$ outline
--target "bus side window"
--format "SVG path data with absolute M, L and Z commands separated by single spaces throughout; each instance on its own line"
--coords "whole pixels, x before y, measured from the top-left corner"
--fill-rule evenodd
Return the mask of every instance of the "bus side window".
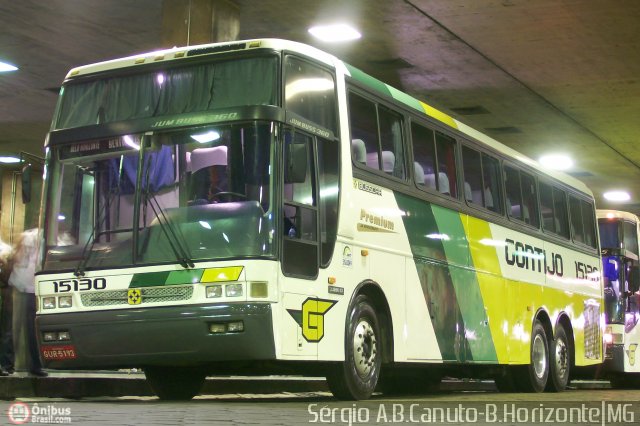
M 595 220 L 593 212 L 594 208 L 591 203 L 577 198 L 573 196 L 569 196 L 569 208 L 571 227 L 574 241 L 580 243 L 587 245 L 596 248 L 595 233 Z
M 354 161 L 375 169 L 380 169 L 378 159 L 377 132 L 378 134 L 375 104 L 353 93 L 349 93 L 349 110 L 350 126 L 352 142 L 352 150 Z
M 438 173 L 438 180 L 440 180 L 440 174 L 445 174 L 448 185 L 448 188 L 439 187 L 439 192 L 457 198 L 457 171 L 455 153 L 456 139 L 436 131 L 435 133 L 437 165 Z
M 398 114 L 386 108 L 379 106 L 378 111 L 380 135 L 380 142 L 382 153 L 382 170 L 386 173 L 401 179 L 405 178 L 403 141 L 402 128 L 402 117 Z
M 416 185 L 422 189 L 426 188 L 430 189 L 437 190 L 437 185 L 435 177 L 435 143 L 433 130 L 414 123 L 411 126 L 412 143 L 414 163 L 414 176 Z
M 352 157 L 355 163 L 365 165 L 369 168 L 382 171 L 387 174 L 402 179 L 406 177 L 404 157 L 402 126 L 402 116 L 386 108 L 353 93 L 349 93 L 349 104 L 350 126 L 352 141 Z

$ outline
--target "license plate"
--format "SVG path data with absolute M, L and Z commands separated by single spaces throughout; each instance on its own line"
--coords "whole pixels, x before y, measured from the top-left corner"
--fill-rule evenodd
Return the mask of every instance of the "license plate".
M 75 347 L 72 345 L 64 345 L 60 346 L 45 346 L 41 347 L 42 356 L 44 360 L 63 360 L 74 359 L 77 357 Z

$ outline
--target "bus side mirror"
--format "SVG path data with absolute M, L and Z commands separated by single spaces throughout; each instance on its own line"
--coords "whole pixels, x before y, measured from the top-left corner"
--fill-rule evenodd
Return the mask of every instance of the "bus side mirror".
M 27 163 L 22 169 L 22 173 L 21 177 L 22 183 L 22 201 L 25 205 L 31 201 L 31 179 L 32 165 Z
M 285 183 L 301 183 L 305 182 L 307 174 L 308 152 L 306 143 L 290 143 L 286 145 L 285 166 Z

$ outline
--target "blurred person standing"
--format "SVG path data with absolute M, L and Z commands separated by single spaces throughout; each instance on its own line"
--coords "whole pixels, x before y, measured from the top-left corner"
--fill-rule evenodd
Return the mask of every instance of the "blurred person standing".
M 34 376 L 41 377 L 45 377 L 49 375 L 43 370 L 38 347 L 35 325 L 36 308 L 35 285 L 35 272 L 38 261 L 38 254 L 37 252 L 38 240 L 40 234 L 38 229 L 30 229 L 22 233 L 17 243 L 12 260 L 12 269 L 8 284 L 18 291 L 14 294 L 24 310 L 27 335 L 28 363 L 29 373 Z
M 13 299 L 12 295 L 13 289 L 8 283 L 11 270 L 11 265 L 12 247 L 0 240 L 0 376 L 6 376 L 14 372 L 14 363 L 13 340 L 12 328 L 13 314 Z

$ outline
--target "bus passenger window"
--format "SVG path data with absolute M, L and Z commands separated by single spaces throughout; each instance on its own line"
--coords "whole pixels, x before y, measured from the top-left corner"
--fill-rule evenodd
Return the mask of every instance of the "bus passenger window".
M 569 237 L 568 233 L 566 211 L 566 195 L 563 190 L 543 182 L 539 182 L 540 194 L 540 206 L 543 230 L 567 238 Z
M 448 185 L 446 188 L 443 186 L 439 186 L 438 190 L 442 193 L 457 198 L 457 180 L 455 156 L 455 148 L 456 140 L 453 138 L 439 132 L 435 132 L 437 166 L 439 175 L 438 179 L 440 182 L 440 174 L 445 174 Z
M 353 145 L 352 150 L 355 157 L 357 151 L 358 158 L 354 157 L 354 160 L 369 167 L 376 169 L 380 169 L 378 158 L 378 140 L 377 117 L 375 104 L 353 93 L 349 93 L 349 112 L 351 136 Z M 364 157 L 362 153 L 364 147 Z
M 414 171 L 415 183 L 421 188 L 427 188 L 437 190 L 435 175 L 435 156 L 434 133 L 431 129 L 412 123 L 411 129 L 414 164 Z
M 538 204 L 537 198 L 536 181 L 534 176 L 511 167 L 504 166 L 505 176 L 507 211 L 511 218 L 516 219 L 535 227 L 539 227 Z
M 349 102 L 350 123 L 352 142 L 352 153 L 354 161 L 373 169 L 380 170 L 389 175 L 402 179 L 406 176 L 405 170 L 402 127 L 402 116 L 386 108 L 352 93 L 349 93 Z
M 382 153 L 382 170 L 386 173 L 401 179 L 405 178 L 404 162 L 403 160 L 404 156 L 402 130 L 402 117 L 386 108 L 379 106 L 378 111 L 380 134 L 380 142 Z
M 573 196 L 569 196 L 569 210 L 571 227 L 574 241 L 580 243 L 587 245 L 591 247 L 596 247 L 595 234 L 595 229 L 594 208 L 592 204 L 586 201 L 577 198 Z

